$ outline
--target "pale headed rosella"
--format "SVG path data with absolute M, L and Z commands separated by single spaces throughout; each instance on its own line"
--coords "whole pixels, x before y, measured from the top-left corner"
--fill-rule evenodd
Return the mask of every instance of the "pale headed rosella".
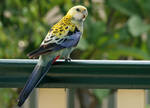
M 86 7 L 79 5 L 77 6 L 72 7 L 62 19 L 52 27 L 41 44 L 39 48 L 28 54 L 29 58 L 35 58 L 39 57 L 39 60 L 32 73 L 26 83 L 25 86 L 21 92 L 18 101 L 18 106 L 22 106 L 25 101 L 31 92 L 40 82 L 46 74 L 53 63 L 60 57 L 65 58 L 66 61 L 71 60 L 70 58 L 70 54 L 77 45 L 82 35 L 83 31 L 83 23 L 88 14 Z

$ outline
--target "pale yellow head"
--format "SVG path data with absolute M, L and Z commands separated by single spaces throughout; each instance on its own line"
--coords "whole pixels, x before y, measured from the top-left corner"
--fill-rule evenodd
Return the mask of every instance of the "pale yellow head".
M 86 8 L 86 7 L 79 5 L 73 7 L 68 11 L 67 15 L 71 15 L 73 20 L 78 21 L 84 21 L 88 14 L 88 12 Z

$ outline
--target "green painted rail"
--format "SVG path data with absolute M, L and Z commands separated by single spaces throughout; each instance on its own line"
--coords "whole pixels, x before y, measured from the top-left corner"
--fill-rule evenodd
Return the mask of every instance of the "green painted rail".
M 109 60 L 72 60 L 72 62 L 67 63 L 62 60 L 60 60 L 55 63 L 46 76 L 42 81 L 39 86 L 39 87 L 52 88 L 111 88 L 142 88 L 150 88 L 150 61 L 131 61 Z M 34 67 L 37 62 L 37 60 L 22 59 L 0 59 L 0 87 L 12 87 L 14 88 L 23 87 L 28 77 L 31 73 Z

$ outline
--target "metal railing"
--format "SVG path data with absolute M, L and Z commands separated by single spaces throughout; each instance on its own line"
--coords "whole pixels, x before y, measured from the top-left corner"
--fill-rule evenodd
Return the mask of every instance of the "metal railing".
M 40 87 L 53 88 L 57 87 L 62 88 L 107 88 L 111 89 L 112 88 L 150 88 L 150 61 L 133 61 L 111 60 L 72 60 L 72 62 L 67 63 L 62 60 L 58 60 L 52 67 L 46 76 L 42 81 L 39 86 Z M 31 73 L 33 69 L 37 62 L 37 60 L 21 59 L 0 59 L 0 87 L 23 87 L 24 84 L 28 77 Z
M 150 88 L 150 61 L 136 61 L 114 60 L 73 60 L 70 62 L 64 62 L 64 60 L 58 60 L 52 67 L 49 71 L 48 73 L 39 85 L 38 87 L 55 88 L 106 88 L 111 89 L 117 88 L 115 89 L 124 88 Z M 21 59 L 0 59 L 0 87 L 15 88 L 23 87 L 28 77 L 31 73 L 33 69 L 37 62 L 37 60 Z M 68 98 L 71 98 L 72 95 L 68 95 Z

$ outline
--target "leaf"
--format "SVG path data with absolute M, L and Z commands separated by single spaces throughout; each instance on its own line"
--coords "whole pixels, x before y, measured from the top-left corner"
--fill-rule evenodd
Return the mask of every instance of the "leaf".
M 0 41 L 1 43 L 6 41 L 7 39 L 6 35 L 3 31 L 3 29 L 0 29 Z
M 141 8 L 142 12 L 143 15 L 147 17 L 148 16 L 150 16 L 149 12 L 150 14 L 150 7 L 149 3 L 150 5 L 150 0 L 139 0 L 137 1 Z
M 150 55 L 149 57 L 148 53 L 145 52 L 138 48 L 134 47 L 122 46 L 121 45 L 119 46 L 114 49 L 114 48 L 106 52 L 109 54 L 108 57 L 110 59 L 117 59 L 121 57 L 122 56 L 130 56 L 134 58 L 135 59 L 145 60 L 149 60 L 150 59 Z
M 101 103 L 104 98 L 105 98 L 109 95 L 110 91 L 109 89 L 94 89 L 93 92 L 97 97 L 98 98 L 100 103 Z
M 137 4 L 135 0 L 108 0 L 108 2 L 107 2 L 109 6 L 112 6 L 110 7 L 117 9 L 115 10 L 119 11 L 124 14 L 129 15 L 139 15 L 140 13 L 140 11 Z
M 128 24 L 129 32 L 134 36 L 138 36 L 142 34 L 143 33 L 148 32 L 146 31 L 150 30 L 150 25 L 144 23 L 140 17 L 138 16 L 133 16 L 128 20 Z
M 81 38 L 77 47 L 78 48 L 81 50 L 86 50 L 88 48 L 88 44 L 86 40 L 82 38 Z
M 101 21 L 97 21 L 93 20 L 91 16 L 90 15 L 88 19 L 87 17 L 87 20 L 85 24 L 85 32 L 84 32 L 87 37 L 86 36 L 87 41 L 91 44 L 95 44 L 96 43 L 98 38 L 100 38 L 101 34 L 103 34 L 106 30 L 106 24 L 105 23 Z

